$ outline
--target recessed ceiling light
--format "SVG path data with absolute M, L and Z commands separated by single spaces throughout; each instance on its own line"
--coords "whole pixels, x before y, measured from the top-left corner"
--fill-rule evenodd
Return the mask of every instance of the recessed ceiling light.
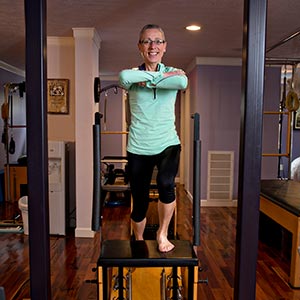
M 201 29 L 201 27 L 197 25 L 190 25 L 185 28 L 188 30 L 193 31 L 197 31 Z

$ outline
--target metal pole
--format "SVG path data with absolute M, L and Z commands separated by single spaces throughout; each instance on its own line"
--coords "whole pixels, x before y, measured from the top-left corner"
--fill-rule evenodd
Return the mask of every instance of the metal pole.
M 300 34 L 300 30 L 297 31 L 289 36 L 283 39 L 277 43 L 270 47 L 266 50 L 267 53 L 276 48 L 282 45 L 292 39 L 296 37 Z
M 200 189 L 201 181 L 200 177 L 201 161 L 200 157 L 201 149 L 201 142 L 199 136 L 200 129 L 199 126 L 200 118 L 198 113 L 195 113 L 192 117 L 194 120 L 194 145 L 193 152 L 194 150 L 193 175 L 193 219 L 194 235 L 194 239 L 193 243 L 196 247 L 200 245 L 200 204 L 201 198 Z
M 94 174 L 93 179 L 93 198 L 92 219 L 92 231 L 98 231 L 101 226 L 101 136 L 101 116 L 99 112 L 95 112 L 95 123 L 93 126 L 93 170 Z
M 265 48 L 266 30 L 267 0 L 244 0 L 244 25 L 243 48 L 242 81 L 241 126 L 239 174 L 237 227 L 236 244 L 236 258 L 234 300 L 254 300 L 256 297 L 256 271 L 258 247 L 259 212 L 261 165 L 262 143 L 263 107 L 264 79 Z
M 282 132 L 283 126 L 282 128 L 283 120 L 283 114 L 279 114 L 279 120 L 278 139 L 278 153 L 281 154 L 282 152 Z M 281 112 L 283 112 L 286 98 L 286 65 L 285 68 L 285 74 L 284 78 L 283 87 L 282 98 L 280 103 L 279 110 Z M 279 155 L 278 159 L 277 168 L 277 178 L 281 178 L 281 165 L 282 159 Z
M 26 59 L 26 109 L 27 131 L 27 150 L 28 164 L 27 168 L 28 180 L 28 190 L 29 232 L 30 283 L 30 292 L 32 300 L 46 300 L 51 299 L 50 258 L 49 225 L 48 184 L 48 147 L 47 124 L 47 71 L 46 48 L 46 0 L 31 0 L 25 2 Z

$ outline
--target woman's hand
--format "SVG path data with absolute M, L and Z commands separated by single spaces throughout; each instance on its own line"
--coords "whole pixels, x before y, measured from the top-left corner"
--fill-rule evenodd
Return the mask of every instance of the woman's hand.
M 183 70 L 179 69 L 172 71 L 163 73 L 163 77 L 165 78 L 173 76 L 181 76 L 186 74 Z M 142 87 L 146 87 L 147 82 L 138 82 L 137 84 Z M 152 84 L 152 86 L 155 86 L 155 84 Z
M 164 73 L 164 77 L 176 76 L 179 75 L 179 76 L 181 75 L 185 75 L 185 72 L 183 70 L 179 69 L 177 70 Z

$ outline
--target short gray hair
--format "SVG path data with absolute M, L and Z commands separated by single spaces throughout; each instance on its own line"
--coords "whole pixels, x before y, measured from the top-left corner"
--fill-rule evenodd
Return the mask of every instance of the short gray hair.
M 143 35 L 146 30 L 151 29 L 155 29 L 159 30 L 162 34 L 165 39 L 165 35 L 163 30 L 159 25 L 153 24 L 148 24 L 146 25 L 142 28 L 140 32 L 139 39 L 140 40 L 142 35 Z

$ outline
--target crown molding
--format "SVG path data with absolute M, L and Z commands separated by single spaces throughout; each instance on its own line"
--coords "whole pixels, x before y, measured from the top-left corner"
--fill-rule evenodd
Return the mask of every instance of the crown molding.
M 74 44 L 74 38 L 72 37 L 62 37 L 52 36 L 48 36 L 47 39 L 47 44 L 52 45 L 60 45 L 73 46 Z
M 74 38 L 80 38 L 87 37 L 92 39 L 98 48 L 99 49 L 100 49 L 101 43 L 101 39 L 99 34 L 95 28 L 83 27 L 81 28 L 72 28 Z
M 187 73 L 191 72 L 197 65 L 204 65 L 223 66 L 242 66 L 242 58 L 226 57 L 195 57 L 192 61 L 188 66 L 187 69 Z
M 25 71 L 23 70 L 6 63 L 5 62 L 0 60 L 0 69 L 2 69 L 14 74 L 24 77 L 25 77 Z

